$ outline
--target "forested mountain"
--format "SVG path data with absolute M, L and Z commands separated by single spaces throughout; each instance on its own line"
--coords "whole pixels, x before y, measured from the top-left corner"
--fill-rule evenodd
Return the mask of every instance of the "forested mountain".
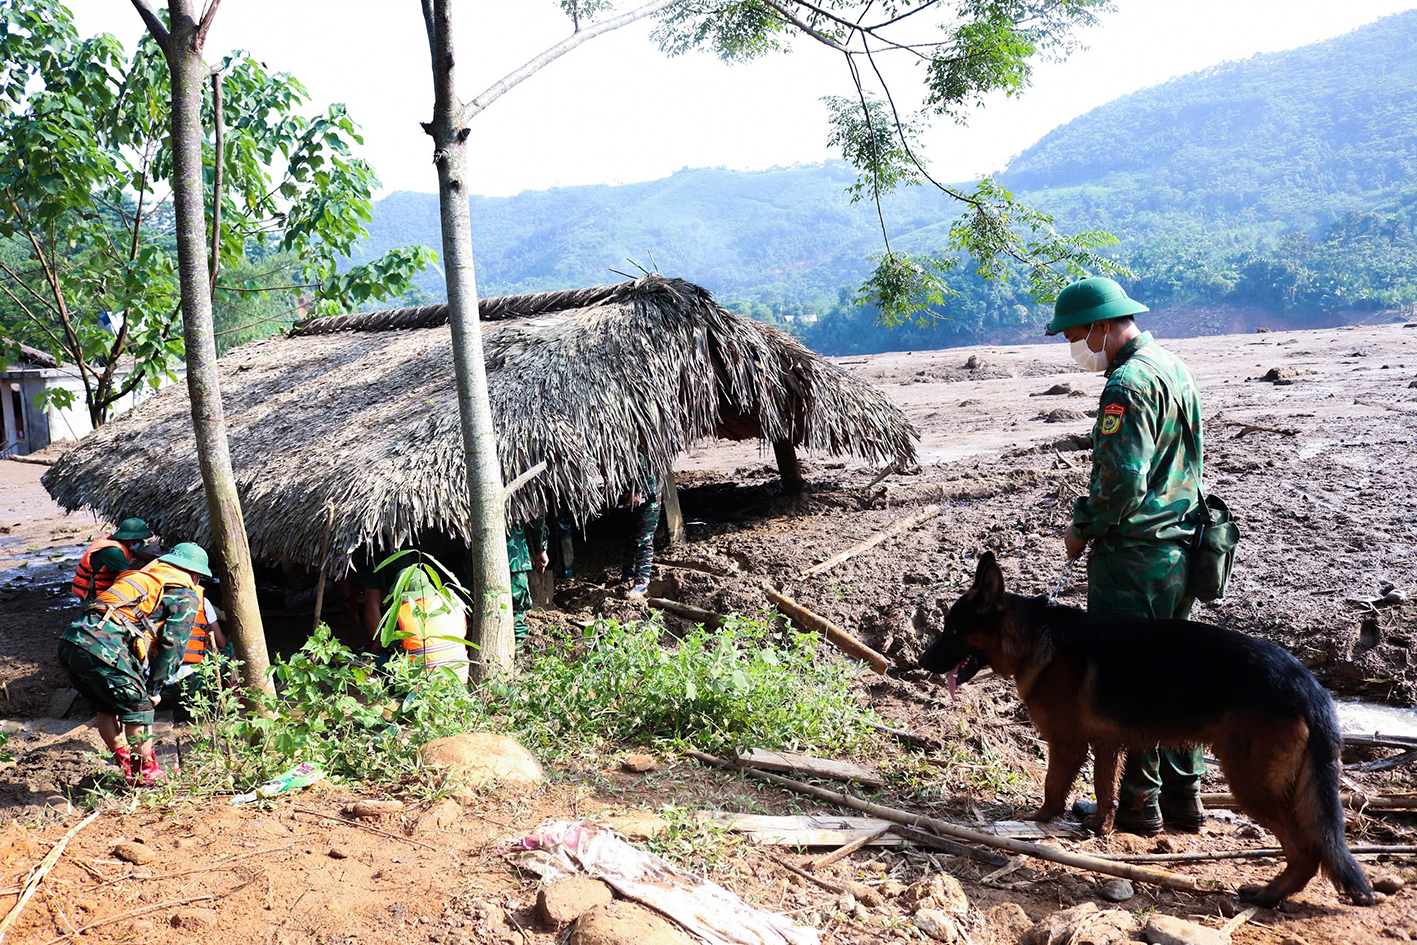
M 1009 164 L 1000 179 L 1067 229 L 1106 228 L 1122 238 L 1116 252 L 1137 274 L 1131 289 L 1159 310 L 1228 305 L 1308 324 L 1417 302 L 1417 34 L 1417 10 L 1315 45 L 1219 66 L 1120 98 L 1052 131 Z M 626 258 L 702 283 L 724 300 L 759 315 L 822 315 L 804 334 L 822 350 L 845 352 L 928 347 L 1031 334 L 1044 313 L 1010 284 L 984 284 L 966 273 L 955 277 L 966 295 L 945 306 L 934 329 L 884 330 L 847 301 L 881 245 L 873 206 L 849 203 L 850 169 L 832 164 L 747 173 L 715 169 L 685 170 L 663 180 L 620 186 L 575 187 L 472 201 L 481 289 L 488 294 L 567 287 L 618 278 L 610 269 L 632 270 Z M 916 187 L 891 199 L 885 208 L 893 242 L 913 251 L 937 248 L 959 207 L 930 190 Z M 438 246 L 436 197 L 398 192 L 379 202 L 371 230 L 370 253 L 415 242 Z M 423 278 L 426 291 L 441 296 L 437 274 Z

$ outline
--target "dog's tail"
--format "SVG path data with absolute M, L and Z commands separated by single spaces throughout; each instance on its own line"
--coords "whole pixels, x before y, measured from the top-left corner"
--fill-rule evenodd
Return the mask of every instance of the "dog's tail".
M 1307 751 L 1308 770 L 1301 772 L 1296 807 L 1299 816 L 1310 821 L 1311 835 L 1318 839 L 1320 860 L 1324 872 L 1338 889 L 1358 905 L 1370 905 L 1375 901 L 1374 892 L 1366 875 L 1349 850 L 1345 835 L 1345 821 L 1340 794 L 1341 735 L 1332 702 L 1327 693 L 1314 684 L 1316 691 L 1310 698 L 1305 720 L 1309 728 Z

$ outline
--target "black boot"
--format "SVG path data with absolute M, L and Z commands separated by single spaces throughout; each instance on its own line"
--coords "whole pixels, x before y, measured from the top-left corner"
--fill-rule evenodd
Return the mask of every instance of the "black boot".
M 1185 794 L 1179 797 L 1169 796 L 1163 791 L 1160 802 L 1160 812 L 1166 827 L 1189 833 L 1199 833 L 1206 820 L 1203 804 L 1198 793 Z

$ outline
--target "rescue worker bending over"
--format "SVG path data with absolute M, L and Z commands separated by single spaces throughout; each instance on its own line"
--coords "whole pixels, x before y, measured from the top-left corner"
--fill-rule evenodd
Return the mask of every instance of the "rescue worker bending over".
M 145 521 L 139 518 L 130 518 L 121 522 L 118 529 L 106 538 L 101 538 L 87 547 L 81 556 L 71 587 L 71 594 L 86 602 L 95 594 L 110 587 L 119 574 L 131 568 L 133 556 L 153 534 Z
M 183 543 L 140 570 L 127 571 L 86 603 L 84 615 L 63 634 L 58 645 L 58 657 L 75 687 L 96 709 L 98 730 L 128 782 L 150 786 L 166 779 L 148 733 L 161 687 L 181 660 L 193 625 L 205 604 L 197 576 L 210 576 L 207 553 L 196 544 Z M 138 761 L 132 758 L 132 741 L 137 741 Z

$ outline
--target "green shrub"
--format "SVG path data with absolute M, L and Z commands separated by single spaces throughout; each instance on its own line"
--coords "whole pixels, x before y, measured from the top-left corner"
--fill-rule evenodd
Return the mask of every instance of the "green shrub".
M 841 663 L 818 658 L 819 641 L 816 635 L 777 631 L 770 612 L 751 617 L 732 615 L 716 631 L 695 628 L 670 648 L 661 644 L 663 629 L 657 620 L 640 623 L 598 622 L 581 638 L 568 637 L 534 658 L 504 691 L 510 726 L 529 744 L 553 754 L 606 742 L 641 744 L 666 741 L 710 751 L 727 751 L 737 747 L 833 750 L 852 747 L 864 738 L 866 713 L 850 690 L 851 671 Z

